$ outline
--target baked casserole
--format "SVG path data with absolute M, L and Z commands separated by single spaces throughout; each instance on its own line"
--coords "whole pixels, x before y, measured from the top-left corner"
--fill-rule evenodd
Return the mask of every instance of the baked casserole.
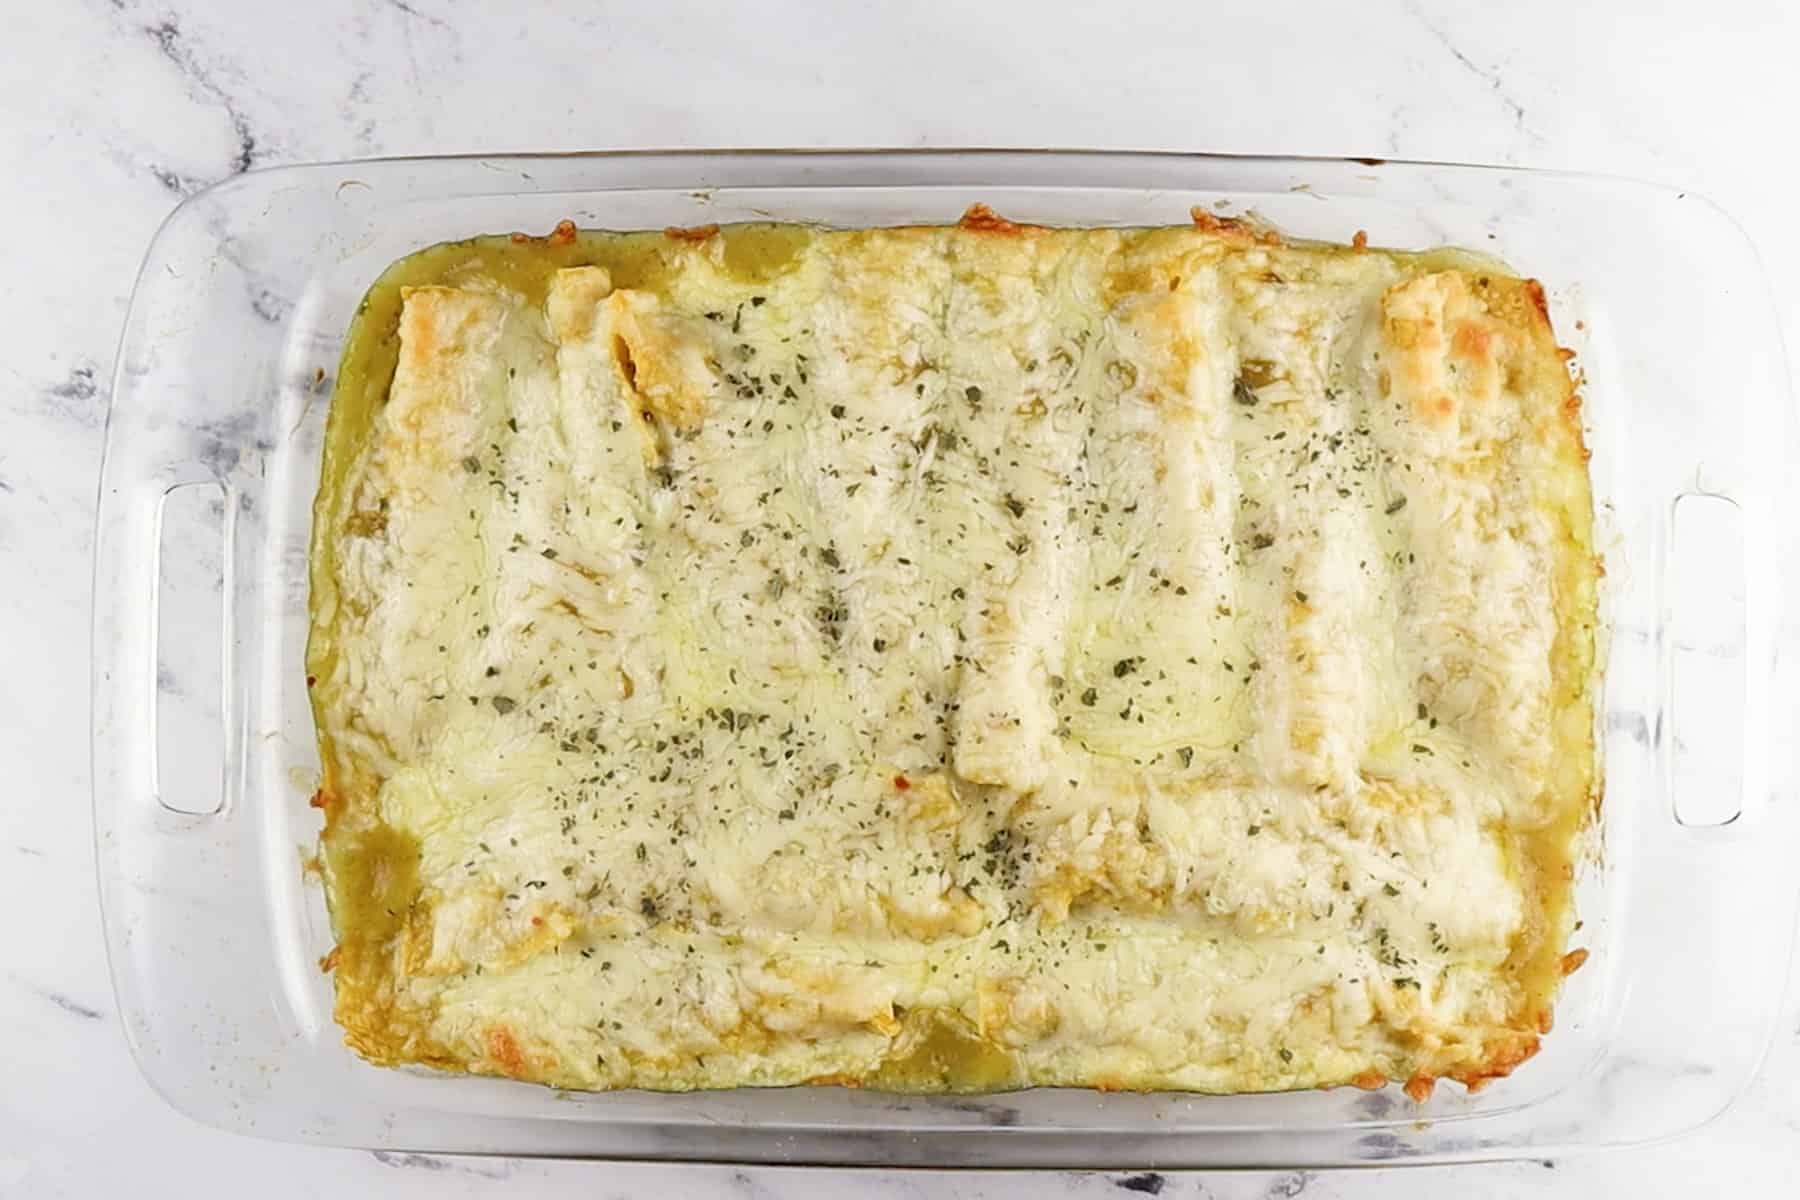
M 1474 255 L 1295 243 L 1200 211 L 1189 226 L 1135 230 L 1020 227 L 977 207 L 958 226 L 836 231 L 784 225 L 497 238 L 436 247 L 395 264 L 364 301 L 337 382 L 315 515 L 309 672 L 322 752 L 323 866 L 335 932 L 336 1017 L 361 1056 L 586 1089 L 679 1089 L 831 1082 L 923 1092 L 1057 1085 L 1224 1093 L 1401 1081 L 1419 1098 L 1441 1077 L 1478 1086 L 1534 1053 L 1568 968 L 1573 866 L 1599 788 L 1593 732 L 1597 566 L 1578 400 L 1537 284 Z

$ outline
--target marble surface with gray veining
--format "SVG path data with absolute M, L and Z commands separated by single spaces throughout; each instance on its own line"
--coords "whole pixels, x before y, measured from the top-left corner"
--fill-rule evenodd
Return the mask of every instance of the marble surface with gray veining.
M 0 631 L 0 760 L 11 783 L 0 821 L 0 1196 L 579 1196 L 1168 1197 L 1662 1196 L 1791 1194 L 1800 1170 L 1800 1019 L 1790 1010 L 1762 1076 L 1739 1103 L 1705 1130 L 1657 1148 L 1496 1165 L 1351 1173 L 893 1174 L 479 1159 L 277 1145 L 214 1132 L 174 1113 L 133 1067 L 110 992 L 93 875 L 87 729 L 92 510 L 114 353 L 136 268 L 157 225 L 185 196 L 232 174 L 281 163 L 387 154 L 685 146 L 1082 146 L 1486 161 L 1626 174 L 1704 192 L 1741 220 L 1778 278 L 1800 274 L 1792 118 L 1800 109 L 1800 14 L 1777 0 L 1682 5 L 1522 3 L 1202 4 L 903 3 L 716 7 L 686 3 L 475 3 L 471 0 L 322 0 L 307 4 L 63 0 L 10 6 L 0 57 L 0 238 L 8 282 L 0 297 Z M 1789 345 L 1800 344 L 1800 301 L 1791 288 L 1777 289 Z

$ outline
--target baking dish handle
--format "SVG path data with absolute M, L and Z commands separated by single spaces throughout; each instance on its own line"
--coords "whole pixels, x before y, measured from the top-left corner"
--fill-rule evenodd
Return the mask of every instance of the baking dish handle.
M 184 965 L 206 960 L 196 946 L 225 937 L 234 905 L 265 905 L 240 874 L 255 858 L 252 831 L 232 813 L 235 708 L 230 699 L 229 628 L 234 492 L 187 453 L 180 430 L 146 422 L 130 381 L 121 372 L 107 434 L 95 539 L 92 762 L 99 884 L 115 990 L 133 1051 L 150 1082 L 178 1108 L 211 1120 L 218 1096 L 194 1080 L 212 1056 L 204 1014 L 232 992 L 202 971 L 184 979 Z
M 1711 238 L 1731 254 L 1682 250 L 1678 280 L 1708 303 L 1685 310 L 1685 319 L 1722 328 L 1759 351 L 1721 360 L 1681 352 L 1600 359 L 1618 386 L 1599 395 L 1593 419 L 1607 425 L 1594 462 L 1602 516 L 1625 534 L 1605 548 L 1611 649 L 1605 677 L 1605 793 L 1596 866 L 1579 881 L 1573 944 L 1592 953 L 1566 984 L 1549 1048 L 1591 1062 L 1579 1081 L 1540 1110 L 1601 1141 L 1624 1142 L 1695 1128 L 1720 1113 L 1750 1086 L 1774 1037 L 1794 1018 L 1791 963 L 1798 901 L 1792 863 L 1800 841 L 1800 764 L 1792 727 L 1800 708 L 1800 536 L 1791 464 L 1800 457 L 1779 335 L 1750 249 L 1733 235 Z M 1673 242 L 1704 241 L 1717 215 L 1678 202 L 1665 225 Z M 1648 287 L 1610 298 L 1654 329 L 1667 287 Z M 1636 545 L 1651 552 L 1635 562 L 1625 550 Z
M 1729 825 L 1743 816 L 1750 797 L 1764 795 L 1757 750 L 1768 710 L 1767 681 L 1749 653 L 1749 602 L 1764 589 L 1752 590 L 1745 551 L 1744 511 L 1729 495 L 1690 490 L 1678 495 L 1668 511 L 1660 582 L 1663 609 L 1661 659 L 1663 706 L 1655 735 L 1672 815 L 1681 826 L 1698 829 Z M 1772 647 L 1767 647 L 1760 662 L 1767 666 Z
M 91 765 L 100 899 L 117 1005 L 134 1055 L 149 1082 L 177 1108 L 215 1125 L 240 1126 L 258 1107 L 264 1072 L 236 1072 L 225 1087 L 216 1064 L 247 1059 L 274 1065 L 308 1020 L 289 960 L 269 953 L 277 918 L 301 926 L 299 916 L 274 911 L 264 875 L 274 845 L 294 846 L 277 805 L 245 805 L 247 729 L 255 727 L 261 695 L 251 683 L 273 640 L 283 635 L 256 571 L 239 571 L 248 547 L 278 546 L 264 536 L 274 518 L 266 466 L 294 423 L 292 375 L 280 373 L 283 324 L 234 312 L 252 297 L 276 312 L 285 287 L 271 270 L 256 269 L 258 226 L 245 224 L 241 235 L 223 223 L 224 203 L 217 188 L 180 206 L 158 233 L 141 270 L 114 373 L 101 470 L 94 544 Z M 214 281 L 200 290 L 151 286 L 170 278 Z M 222 327 L 239 331 L 229 345 L 218 339 Z M 245 929 L 257 930 L 258 945 L 245 946 Z

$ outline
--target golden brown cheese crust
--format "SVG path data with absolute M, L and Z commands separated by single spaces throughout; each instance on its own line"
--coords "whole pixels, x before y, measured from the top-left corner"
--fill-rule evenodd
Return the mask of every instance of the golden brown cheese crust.
M 1536 286 L 1473 260 L 1294 245 L 1197 210 L 1190 229 L 1070 231 L 1015 225 L 978 206 L 957 228 L 824 232 L 777 228 L 578 235 L 439 249 L 397 268 L 353 337 L 331 422 L 315 530 L 312 682 L 325 768 L 323 861 L 336 932 L 337 1018 L 361 1055 L 591 1089 L 829 1082 L 931 1090 L 1046 1084 L 1235 1091 L 1400 1081 L 1419 1099 L 1443 1076 L 1477 1087 L 1534 1054 L 1564 973 L 1574 842 L 1596 786 L 1592 725 L 1596 569 L 1578 404 Z

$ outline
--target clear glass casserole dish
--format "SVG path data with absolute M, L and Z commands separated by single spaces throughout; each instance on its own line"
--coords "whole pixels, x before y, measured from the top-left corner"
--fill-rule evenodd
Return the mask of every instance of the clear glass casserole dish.
M 1792 746 L 1777 718 L 1794 711 L 1796 622 L 1782 601 L 1799 560 L 1786 470 L 1796 447 L 1777 324 L 1756 256 L 1728 217 L 1688 195 L 1616 180 L 1430 164 L 1099 153 L 728 152 L 396 160 L 277 169 L 236 178 L 187 201 L 159 232 L 141 273 L 118 359 L 96 537 L 93 749 L 100 884 L 115 984 L 134 1054 L 152 1084 L 180 1109 L 210 1124 L 270 1137 L 390 1149 L 847 1164 L 975 1166 L 1301 1166 L 1535 1155 L 1670 1136 L 1712 1118 L 1746 1087 L 1783 1013 L 1797 890 L 1786 870 L 1800 827 Z M 847 226 L 950 222 L 977 200 L 1016 220 L 1075 225 L 1180 224 L 1191 206 L 1260 216 L 1291 236 L 1411 248 L 1451 244 L 1496 254 L 1545 283 L 1556 328 L 1581 370 L 1606 583 L 1610 651 L 1599 720 L 1607 789 L 1578 900 L 1588 964 L 1569 980 L 1541 1055 L 1475 1096 L 1447 1086 L 1421 1107 L 1390 1089 L 1218 1097 L 1038 1090 L 991 1096 L 915 1097 L 818 1088 L 671 1094 L 585 1094 L 366 1066 L 342 1046 L 320 960 L 333 940 L 310 858 L 319 823 L 309 804 L 318 763 L 306 690 L 307 536 L 332 372 L 363 291 L 390 262 L 428 244 L 492 231 L 546 232 L 566 217 L 581 227 L 631 229 L 770 219 Z

